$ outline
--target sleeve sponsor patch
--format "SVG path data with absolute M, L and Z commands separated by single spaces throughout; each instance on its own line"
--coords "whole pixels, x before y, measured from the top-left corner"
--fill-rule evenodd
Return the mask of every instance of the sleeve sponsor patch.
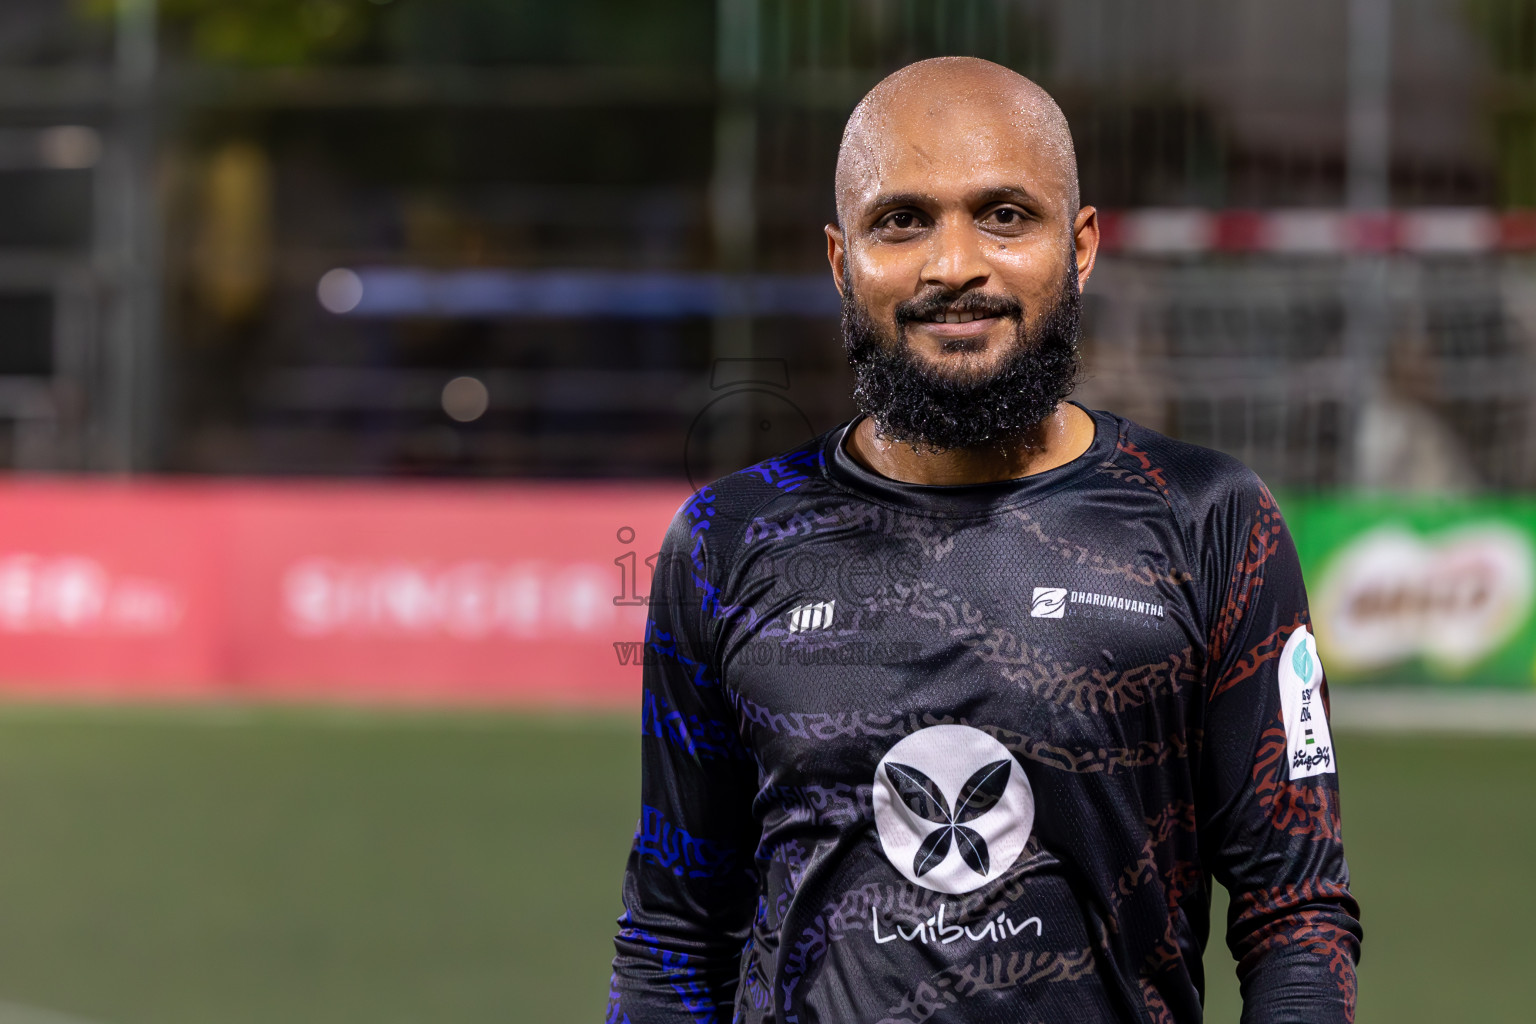
M 1289 779 L 1294 780 L 1335 771 L 1334 756 L 1329 728 L 1320 694 L 1323 674 L 1316 652 L 1315 640 L 1305 626 L 1300 626 L 1289 637 L 1281 653 L 1278 680 L 1288 749 Z

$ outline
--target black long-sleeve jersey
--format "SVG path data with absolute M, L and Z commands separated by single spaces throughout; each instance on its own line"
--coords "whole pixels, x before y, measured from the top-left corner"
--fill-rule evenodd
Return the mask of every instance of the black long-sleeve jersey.
M 1067 1022 L 1199 1022 L 1212 878 L 1232 893 L 1226 940 L 1238 962 L 1247 1024 L 1328 1024 L 1352 1020 L 1360 928 L 1342 851 L 1334 753 L 1298 559 L 1274 499 L 1240 462 L 1095 411 L 1096 435 L 1087 453 L 1063 467 L 1009 482 L 950 487 L 903 485 L 864 470 L 843 449 L 847 426 L 696 492 L 675 517 L 654 577 L 643 692 L 642 811 L 627 869 L 608 1015 L 611 1024 Z

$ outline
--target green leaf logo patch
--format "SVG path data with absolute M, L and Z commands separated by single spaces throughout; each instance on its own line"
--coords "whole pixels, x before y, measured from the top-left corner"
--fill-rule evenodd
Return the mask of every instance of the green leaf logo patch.
M 1311 683 L 1314 667 L 1314 661 L 1308 644 L 1304 641 L 1294 651 L 1292 659 L 1292 665 L 1299 678 L 1305 683 Z

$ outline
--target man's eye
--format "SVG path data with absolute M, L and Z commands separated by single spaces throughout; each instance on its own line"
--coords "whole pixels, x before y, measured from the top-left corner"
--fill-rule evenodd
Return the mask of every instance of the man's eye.
M 1001 208 L 993 212 L 993 219 L 998 223 L 1005 226 L 1016 226 L 1022 219 L 1018 211 L 1008 208 Z
M 903 211 L 894 213 L 889 217 L 887 222 L 888 226 L 901 230 L 906 230 L 916 226 L 916 218 L 912 213 Z

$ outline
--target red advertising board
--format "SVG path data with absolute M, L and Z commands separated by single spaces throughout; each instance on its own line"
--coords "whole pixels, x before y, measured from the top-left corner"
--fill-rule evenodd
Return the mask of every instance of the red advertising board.
M 611 485 L 205 484 L 39 481 L 0 485 L 0 692 L 63 697 L 204 697 L 472 702 L 631 703 L 638 695 L 637 641 L 643 636 L 647 564 L 685 492 L 679 487 Z

